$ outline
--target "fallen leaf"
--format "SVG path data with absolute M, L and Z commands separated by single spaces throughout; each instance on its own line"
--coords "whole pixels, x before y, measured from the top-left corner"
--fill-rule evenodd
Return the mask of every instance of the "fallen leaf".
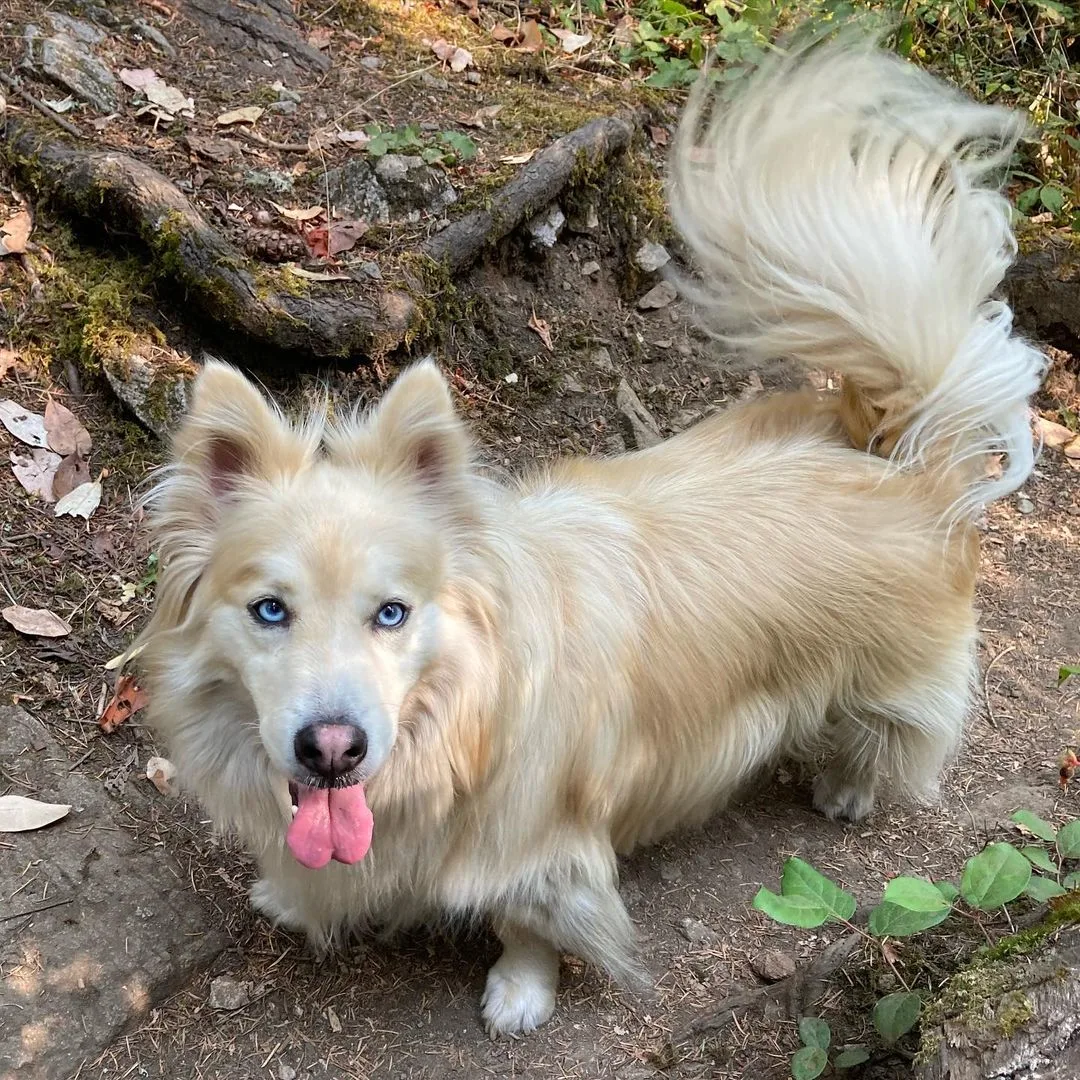
M 1076 461 L 1080 460 L 1080 436 L 1076 436 L 1068 443 L 1063 447 L 1063 451 L 1066 458 L 1071 461 Z
M 336 141 L 346 145 L 358 145 L 362 146 L 371 141 L 371 136 L 366 132 L 362 130 L 351 130 L 336 133 Z
M 580 50 L 591 43 L 593 39 L 592 33 L 578 34 L 568 30 L 559 28 L 551 31 L 554 36 L 560 40 L 562 49 L 566 53 L 571 54 Z
M 58 616 L 45 609 L 31 609 L 16 604 L 0 610 L 0 616 L 16 630 L 30 636 L 54 638 L 67 636 L 72 630 L 71 626 Z
M 35 447 L 48 448 L 48 439 L 44 424 L 44 417 L 23 408 L 10 399 L 0 400 L 0 423 L 13 435 L 23 443 Z
M 330 28 L 322 26 L 317 26 L 309 34 L 307 40 L 309 45 L 320 50 L 328 48 L 335 32 Z
M 458 0 L 458 3 L 466 8 L 466 16 L 473 21 L 479 22 L 481 17 L 478 4 L 478 0 Z
M 15 366 L 19 358 L 19 354 L 13 349 L 0 348 L 0 379 L 4 378 L 10 369 Z
M 497 23 L 490 31 L 490 35 L 494 40 L 505 43 L 516 42 L 519 36 L 518 32 L 510 29 L 501 23 Z
M 298 209 L 288 208 L 271 201 L 271 206 L 280 214 L 284 217 L 293 221 L 304 222 L 313 220 L 323 215 L 325 211 L 325 207 L 315 205 L 302 209 Z
M 28 210 L 23 209 L 18 211 L 0 226 L 0 256 L 25 253 L 27 243 L 32 227 L 32 220 Z
M 637 25 L 637 21 L 631 15 L 624 15 L 616 24 L 612 36 L 614 41 L 618 44 L 625 46 L 630 46 L 634 44 L 634 31 Z
M 221 113 L 214 123 L 219 126 L 228 126 L 240 123 L 255 123 L 264 114 L 264 108 L 257 106 L 248 106 Z
M 544 320 L 537 317 L 534 310 L 528 324 L 529 328 L 536 332 L 545 346 L 549 351 L 553 351 L 553 344 L 550 329 L 548 323 Z
M 327 226 L 318 226 L 304 232 L 303 237 L 313 258 L 324 260 L 328 259 L 330 255 L 329 246 L 329 232 Z
M 328 234 L 328 252 L 331 257 L 350 250 L 355 246 L 357 242 L 368 230 L 368 224 L 362 220 L 347 220 L 332 223 L 329 227 Z
M 327 1018 L 332 1032 L 339 1033 L 342 1031 L 342 1024 L 335 1010 L 329 1005 L 326 1011 Z
M 48 99 L 43 99 L 43 103 L 47 106 L 54 112 L 61 115 L 68 112 L 75 107 L 76 103 L 75 99 L 70 95 L 64 98 L 52 100 Z
M 154 69 L 150 68 L 136 69 L 121 68 L 118 73 L 120 81 L 133 90 L 140 91 L 144 90 L 147 85 L 159 80 L 159 77 Z
M 1076 433 L 1064 425 L 1049 420 L 1040 416 L 1036 421 L 1036 428 L 1043 445 L 1050 449 L 1061 449 L 1076 438 Z
M 486 122 L 494 119 L 503 108 L 501 104 L 481 107 L 470 117 L 459 121 L 465 126 L 483 129 L 486 127 Z
M 431 45 L 432 52 L 442 61 L 449 64 L 452 71 L 458 74 L 474 63 L 472 55 L 468 50 L 450 44 L 443 39 L 439 39 Z
M 92 441 L 86 429 L 72 412 L 62 404 L 50 398 L 47 402 L 43 421 L 50 449 L 62 456 L 78 453 L 85 457 L 91 451 Z
M 285 268 L 293 274 L 304 279 L 319 282 L 326 282 L 347 281 L 352 279 L 346 274 L 323 272 L 317 272 L 309 271 L 302 267 L 292 264 L 285 264 Z
M 520 51 L 533 52 L 543 51 L 545 44 L 538 22 L 530 19 L 523 23 L 521 29 L 521 42 L 517 47 Z
M 185 136 L 184 141 L 190 151 L 208 160 L 220 163 L 227 162 L 240 156 L 242 152 L 240 144 L 233 139 L 223 138 L 207 137 L 189 134 Z
M 138 657 L 145 648 L 145 643 L 115 656 L 108 661 L 104 666 L 106 671 L 111 671 L 120 669 L 130 661 Z
M 100 727 L 105 734 L 110 734 L 148 704 L 148 696 L 137 684 L 133 675 L 126 675 L 119 678 L 112 698 L 106 706 L 98 721 Z
M 60 456 L 47 449 L 32 448 L 28 450 L 11 450 L 9 456 L 13 473 L 20 484 L 28 493 L 38 496 L 46 502 L 51 503 L 58 497 L 55 493 L 55 477 L 62 462 Z
M 9 794 L 0 796 L 0 833 L 13 833 L 40 829 L 67 816 L 71 809 L 70 804 L 53 804 L 22 796 Z
M 669 142 L 670 137 L 666 128 L 659 126 L 649 126 L 649 133 L 653 143 L 658 146 L 666 146 Z
M 146 777 L 153 783 L 160 795 L 168 797 L 174 794 L 174 789 L 171 782 L 175 779 L 176 771 L 175 767 L 169 759 L 154 756 L 148 760 L 146 766 Z
M 178 89 L 168 84 L 151 68 L 143 69 L 120 69 L 119 76 L 122 82 L 131 88 L 142 93 L 149 102 L 162 110 L 171 117 L 179 114 L 194 117 L 194 99 L 186 95 Z
M 501 163 L 518 165 L 527 163 L 535 156 L 536 150 L 530 151 L 502 157 L 499 159 Z
M 58 467 L 52 482 L 52 492 L 55 499 L 60 499 L 64 497 L 76 488 L 90 482 L 91 478 L 89 467 L 83 457 L 76 452 L 63 458 Z
M 67 515 L 88 519 L 99 506 L 102 496 L 102 487 L 100 482 L 95 481 L 81 484 L 58 500 L 54 509 L 55 517 Z

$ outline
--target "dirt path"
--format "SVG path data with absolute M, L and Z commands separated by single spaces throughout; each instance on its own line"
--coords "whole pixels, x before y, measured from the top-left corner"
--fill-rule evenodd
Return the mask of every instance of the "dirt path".
M 73 409 L 93 437 L 92 475 L 104 470 L 102 504 L 88 520 L 57 516 L 5 472 L 0 477 L 0 581 L 5 603 L 54 610 L 74 628 L 53 644 L 0 627 L 0 687 L 55 738 L 65 769 L 101 789 L 142 850 L 161 853 L 230 944 L 216 962 L 136 1020 L 82 1075 L 221 1078 L 515 1076 L 644 1078 L 650 1076 L 783 1077 L 796 1040 L 793 1022 L 747 1018 L 672 1061 L 664 1055 L 667 1038 L 734 990 L 758 982 L 750 962 L 769 946 L 802 960 L 832 936 L 779 930 L 748 906 L 759 884 L 775 884 L 783 857 L 800 854 L 869 901 L 894 872 L 948 877 L 1021 806 L 1051 818 L 1080 817 L 1080 795 L 1058 790 L 1056 757 L 1080 730 L 1080 685 L 1056 686 L 1058 665 L 1080 659 L 1080 476 L 1056 453 L 1045 454 L 1030 485 L 986 515 L 981 589 L 983 681 L 965 752 L 947 779 L 942 806 L 915 812 L 886 805 L 862 826 L 830 824 L 811 812 L 805 780 L 784 767 L 705 828 L 636 855 L 622 867 L 622 890 L 656 981 L 656 999 L 636 1002 L 572 959 L 566 962 L 556 1016 L 540 1033 L 518 1042 L 489 1043 L 479 1024 L 477 1002 L 495 946 L 486 935 L 359 943 L 342 955 L 317 963 L 299 940 L 254 919 L 244 901 L 253 866 L 243 853 L 211 840 L 194 807 L 160 797 L 143 776 L 154 743 L 137 718 L 103 738 L 95 720 L 113 685 L 104 664 L 124 648 L 152 603 L 152 563 L 134 508 L 138 490 L 164 451 L 111 396 L 98 370 L 105 357 L 140 340 L 170 357 L 198 356 L 205 345 L 232 356 L 228 341 L 187 321 L 184 299 L 148 282 L 141 263 L 103 251 L 93 236 L 76 236 L 44 207 L 35 207 L 37 301 L 23 266 L 0 259 L 3 345 L 19 354 L 0 382 L 0 396 L 42 413 L 49 394 Z M 400 10 L 338 3 L 324 20 L 330 66 L 313 59 L 278 72 L 258 43 L 234 46 L 247 59 L 235 65 L 228 46 L 181 33 L 190 9 L 167 21 L 154 4 L 124 8 L 104 48 L 113 67 L 149 67 L 197 96 L 196 121 L 181 138 L 125 105 L 99 134 L 188 184 L 193 198 L 240 246 L 294 244 L 301 235 L 271 204 L 302 208 L 319 201 L 326 170 L 348 160 L 348 144 L 287 153 L 215 130 L 218 111 L 259 103 L 269 111 L 258 130 L 273 143 L 307 145 L 311 133 L 419 122 L 428 144 L 445 131 L 467 132 L 481 153 L 447 172 L 465 199 L 480 198 L 515 168 L 503 160 L 535 149 L 589 116 L 653 98 L 602 60 L 512 52 L 490 38 L 498 13 L 486 6 L 479 26 L 448 6 L 407 4 Z M 630 186 L 584 187 L 562 208 L 570 222 L 551 251 L 519 234 L 459 286 L 433 296 L 422 347 L 434 343 L 491 462 L 513 473 L 558 453 L 615 453 L 656 431 L 667 436 L 735 400 L 775 386 L 781 374 L 735 370 L 697 331 L 681 301 L 643 310 L 637 302 L 660 280 L 632 258 L 643 241 L 668 238 L 659 195 L 667 105 L 655 105 L 657 122 L 630 164 Z M 428 215 L 377 227 L 339 260 L 355 289 L 370 263 L 387 276 L 403 240 L 433 224 Z M 847 1041 L 866 1035 L 868 985 L 891 989 L 894 973 L 873 969 L 860 985 L 837 984 L 816 1008 Z M 394 374 L 390 361 L 328 377 L 335 400 L 370 399 Z M 1045 409 L 1077 409 L 1077 359 L 1057 353 Z M 460 72 L 446 71 L 422 39 L 444 37 L 483 60 Z M 238 1008 L 214 1008 L 209 987 L 221 976 L 242 984 Z M 316 380 L 268 376 L 269 386 L 291 401 L 303 397 Z M 129 29 L 134 18 L 160 25 L 174 55 Z M 28 965 L 13 934 L 0 960 L 6 979 Z M 908 1063 L 894 1056 L 867 1068 L 866 1076 L 903 1076 Z M 236 142 L 217 162 L 198 141 L 220 137 Z M 275 81 L 299 92 L 297 109 L 269 109 L 284 100 Z M 42 15 L 28 5 L 4 15 L 14 26 Z M 106 921 L 122 966 L 124 927 Z M 639 399 L 636 427 L 629 417 L 623 380 Z M 0 430 L 0 451 L 18 450 L 18 442 Z M 251 174 L 283 191 L 253 188 Z

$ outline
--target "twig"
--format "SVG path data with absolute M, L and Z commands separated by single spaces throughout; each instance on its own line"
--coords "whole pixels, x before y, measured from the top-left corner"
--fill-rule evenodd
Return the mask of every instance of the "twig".
M 998 653 L 988 664 L 984 676 L 983 690 L 989 724 L 995 729 L 999 728 L 990 702 L 988 686 L 988 681 L 992 668 L 1006 655 L 1015 650 L 1016 645 L 1010 645 Z
M 5 922 L 26 916 L 31 916 L 52 909 L 74 903 L 73 899 L 70 898 L 50 903 L 9 915 L 0 916 L 0 922 Z
M 0 81 L 12 91 L 35 109 L 51 120 L 66 132 L 76 138 L 82 139 L 84 137 L 81 131 L 42 102 L 35 98 L 21 87 L 8 75 L 0 70 Z
M 310 149 L 309 144 L 291 143 L 282 143 L 267 139 L 258 132 L 244 128 L 239 128 L 236 133 L 265 148 L 284 152 L 303 153 L 308 153 Z

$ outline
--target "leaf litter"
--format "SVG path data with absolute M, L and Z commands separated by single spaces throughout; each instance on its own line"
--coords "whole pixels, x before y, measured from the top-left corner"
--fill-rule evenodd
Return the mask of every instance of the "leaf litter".
M 110 734 L 148 704 L 149 699 L 147 695 L 138 685 L 134 675 L 122 675 L 117 682 L 113 696 L 103 711 L 98 722 L 103 733 Z
M 72 627 L 66 621 L 46 609 L 36 609 L 24 607 L 20 605 L 11 605 L 0 611 L 0 616 L 16 630 L 29 636 L 55 638 L 67 636 L 72 632 Z
M 71 808 L 69 804 L 46 803 L 33 798 L 11 794 L 0 796 L 0 833 L 11 833 L 38 830 L 64 818 L 70 813 Z

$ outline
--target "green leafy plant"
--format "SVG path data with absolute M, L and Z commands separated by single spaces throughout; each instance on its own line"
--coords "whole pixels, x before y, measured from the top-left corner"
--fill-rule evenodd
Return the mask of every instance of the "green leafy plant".
M 865 930 L 853 922 L 857 907 L 855 897 L 800 857 L 785 859 L 778 893 L 762 887 L 754 897 L 753 906 L 779 923 L 806 929 L 839 922 L 872 943 L 905 988 L 882 997 L 873 1008 L 873 1025 L 884 1046 L 891 1046 L 917 1026 L 922 1008 L 922 994 L 906 983 L 895 965 L 895 950 L 887 941 L 916 935 L 958 915 L 981 924 L 994 913 L 1022 897 L 1038 902 L 1047 902 L 1080 887 L 1080 869 L 1065 865 L 1080 860 L 1080 819 L 1059 828 L 1028 810 L 1018 810 L 1010 820 L 1029 840 L 1020 845 L 992 841 L 965 863 L 959 885 L 901 874 L 887 882 L 879 903 L 870 911 Z M 799 1024 L 800 1047 L 790 1063 L 795 1080 L 812 1080 L 828 1067 L 831 1032 L 823 1019 L 804 1017 Z M 868 1059 L 869 1053 L 863 1045 L 844 1047 L 832 1060 L 833 1069 L 845 1069 Z
M 462 133 L 450 130 L 431 134 L 425 133 L 416 125 L 408 125 L 395 129 L 386 129 L 375 122 L 363 128 L 370 139 L 365 148 L 368 154 L 374 157 L 381 157 L 389 153 L 400 153 L 417 155 L 429 164 L 453 165 L 471 160 L 477 155 L 477 148 L 472 139 Z

